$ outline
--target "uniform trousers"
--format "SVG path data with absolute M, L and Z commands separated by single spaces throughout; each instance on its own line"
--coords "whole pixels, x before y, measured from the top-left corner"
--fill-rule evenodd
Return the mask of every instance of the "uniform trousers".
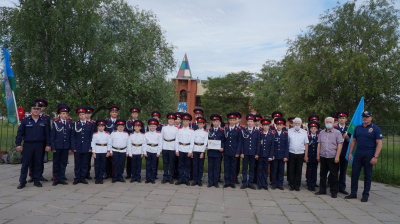
M 173 180 L 175 169 L 175 163 L 176 155 L 176 151 L 172 150 L 162 150 L 163 160 L 163 167 L 164 169 L 163 180 L 169 181 Z
M 258 160 L 258 173 L 257 171 L 258 180 L 257 178 L 258 182 L 257 183 L 259 187 L 264 188 L 264 187 L 268 187 L 268 167 L 270 162 L 269 162 L 267 157 L 259 157 Z
M 39 182 L 42 174 L 43 158 L 44 151 L 43 150 L 43 142 L 24 142 L 22 153 L 22 163 L 20 177 L 19 182 L 23 184 L 27 184 L 26 178 L 27 178 L 29 166 L 32 166 L 33 169 L 31 171 L 34 183 L 35 182 Z
M 55 183 L 64 182 L 65 178 L 65 174 L 67 163 L 68 158 L 68 154 L 69 150 L 67 149 L 56 149 L 55 153 L 54 151 L 53 154 L 53 180 Z
M 146 165 L 146 180 L 153 181 L 155 181 L 156 172 L 157 157 L 157 153 L 153 153 L 147 152 L 147 157 L 145 157 Z
M 193 152 L 193 178 L 195 182 L 201 183 L 202 181 L 204 166 L 205 156 L 203 153 L 203 158 L 200 158 L 201 152 Z
M 307 162 L 307 170 L 306 174 L 307 178 L 307 186 L 311 188 L 315 188 L 316 187 L 317 175 L 318 163 L 313 163 L 309 162 L 308 164 Z
M 371 180 L 372 176 L 373 166 L 370 162 L 374 155 L 362 154 L 356 154 L 353 158 L 352 170 L 351 183 L 351 195 L 357 195 L 358 187 L 359 176 L 362 168 L 363 166 L 364 174 L 364 190 L 362 194 L 363 197 L 368 198 L 369 196 L 369 192 L 371 188 Z
M 184 182 L 189 181 L 190 163 L 189 156 L 188 158 L 188 153 L 184 152 L 179 152 L 179 169 L 178 167 L 179 173 L 179 181 L 183 181 Z
M 255 159 L 255 155 L 244 155 L 243 161 L 242 174 L 242 184 L 245 186 L 249 185 L 253 185 L 254 175 L 254 169 Z M 247 175 L 248 171 L 249 169 L 249 175 Z
M 74 155 L 74 168 L 75 176 L 74 180 L 77 181 L 84 181 L 87 173 L 87 168 L 88 158 L 90 153 L 88 152 L 82 152 L 84 153 L 79 152 L 75 152 Z
M 283 186 L 284 172 L 285 162 L 282 160 L 284 159 L 276 159 L 272 161 L 273 166 L 272 169 L 273 176 L 272 185 L 277 186 Z
M 139 155 L 132 155 L 132 158 L 129 157 L 129 159 L 131 162 L 131 180 L 137 181 L 141 180 L 141 173 L 142 159 L 141 154 L 137 154 Z
M 95 180 L 103 180 L 103 174 L 105 173 L 106 161 L 106 157 L 107 153 L 96 153 L 96 157 L 94 161 L 95 167 Z
M 212 185 L 217 185 L 219 180 L 220 170 L 221 161 L 221 157 L 210 157 L 209 155 L 208 160 L 208 183 Z
M 234 181 L 235 176 L 237 159 L 235 156 L 229 156 L 225 155 L 224 158 L 224 174 L 225 184 L 231 185 L 235 184 L 235 179 Z

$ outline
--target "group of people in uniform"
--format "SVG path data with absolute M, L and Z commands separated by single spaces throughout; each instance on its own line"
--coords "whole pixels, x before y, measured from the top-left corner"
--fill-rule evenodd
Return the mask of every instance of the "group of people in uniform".
M 221 114 L 212 114 L 209 118 L 212 126 L 207 128 L 207 122 L 202 109 L 194 109 L 195 117 L 188 113 L 167 113 L 166 118 L 168 123 L 164 125 L 160 123 L 161 113 L 157 111 L 152 112 L 146 128 L 143 121 L 138 119 L 140 109 L 136 107 L 130 108 L 132 119 L 126 120 L 118 118 L 119 106 L 110 107 L 110 118 L 106 119 L 90 120 L 94 109 L 90 107 L 79 107 L 75 110 L 79 117 L 79 121 L 73 121 L 69 116 L 71 109 L 67 104 L 58 104 L 57 115 L 51 123 L 49 116 L 42 112 L 49 105 L 45 99 L 37 99 L 31 105 L 31 115 L 23 119 L 19 125 L 16 140 L 17 150 L 21 150 L 23 140 L 22 163 L 18 189 L 25 188 L 29 169 L 32 176 L 28 182 L 34 182 L 34 186 L 41 187 L 41 181 L 46 181 L 43 176 L 43 154 L 51 150 L 53 154 L 53 187 L 59 184 L 67 185 L 65 174 L 69 151 L 74 153 L 74 184 L 88 184 L 87 180 L 93 179 L 90 175 L 92 156 L 94 160 L 95 184 L 103 184 L 104 179 L 111 178 L 113 183 L 127 179 L 131 182 L 141 182 L 142 157 L 145 157 L 146 176 L 145 183 L 156 183 L 160 155 L 162 155 L 163 169 L 162 184 L 202 186 L 205 158 L 208 158 L 208 187 L 218 187 L 221 181 L 221 170 L 224 169 L 224 188 L 236 188 L 236 184 L 240 184 L 238 177 L 242 163 L 242 184 L 240 188 L 260 189 L 277 189 L 284 190 L 283 185 L 285 162 L 288 170 L 294 169 L 289 161 L 289 128 L 299 129 L 292 122 L 297 118 L 289 117 L 287 123 L 280 111 L 274 111 L 271 115 L 273 121 L 260 115 L 252 114 L 246 115 L 247 127 L 240 125 L 242 115 L 238 112 L 227 113 L 228 125 L 225 125 Z M 308 190 L 315 192 L 318 166 L 317 149 L 320 130 L 319 116 L 314 114 L 308 118 L 308 153 L 306 178 Z M 344 141 L 343 148 L 347 149 L 350 137 L 346 125 L 348 113 L 340 110 L 334 117 L 337 122 L 334 128 L 342 133 Z M 346 194 L 346 173 L 347 167 L 346 150 L 342 150 L 340 158 L 339 192 Z M 362 165 L 366 171 L 366 183 L 370 185 L 368 178 L 369 167 L 366 162 L 372 152 L 372 146 L 369 146 L 369 155 L 355 156 L 354 162 L 360 161 L 352 176 L 358 176 Z M 362 142 L 358 141 L 357 155 L 362 153 L 365 144 L 374 142 L 363 139 Z M 380 129 L 371 123 L 363 128 L 369 128 L 378 133 L 373 136 L 378 140 Z M 208 140 L 219 142 L 221 148 L 211 148 Z M 358 127 L 356 129 L 358 138 L 366 133 Z M 354 198 L 357 191 L 352 188 L 352 192 L 348 197 Z M 363 197 L 368 195 L 369 188 L 365 187 Z M 288 172 L 288 181 L 291 175 L 297 175 L 297 172 Z M 126 164 L 126 177 L 123 176 Z M 332 178 L 328 176 L 328 185 Z

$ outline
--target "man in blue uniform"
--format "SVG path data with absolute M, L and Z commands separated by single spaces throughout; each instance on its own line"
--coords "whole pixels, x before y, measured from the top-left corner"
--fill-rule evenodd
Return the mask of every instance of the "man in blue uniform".
M 73 122 L 68 120 L 68 114 L 70 111 L 70 107 L 66 105 L 63 105 L 58 108 L 57 114 L 58 113 L 60 118 L 53 122 L 51 129 L 51 149 L 53 153 L 53 186 L 60 184 L 66 185 L 69 184 L 65 182 L 65 172 L 67 164 L 68 157 L 68 153 L 71 147 L 71 136 L 72 132 Z
M 241 156 L 237 157 L 236 167 L 234 180 L 235 182 L 235 184 L 240 184 L 238 177 L 240 173 L 240 166 L 241 162 L 240 164 L 241 157 L 239 157 Z M 235 126 L 241 130 L 242 130 L 245 128 L 240 124 L 242 116 L 240 112 L 235 111 L 234 113 L 238 114 L 237 115 Z M 242 139 L 241 139 L 242 141 L 244 140 Z M 242 147 L 242 146 L 243 145 L 239 146 Z M 241 138 L 243 137 L 242 135 Z
M 256 154 L 256 157 L 255 157 L 258 161 L 258 169 L 257 173 L 258 179 L 257 183 L 258 187 L 259 190 L 263 189 L 268 190 L 268 173 L 269 163 L 273 161 L 274 157 L 274 131 L 268 131 L 271 121 L 268 119 L 263 119 L 262 118 L 261 123 L 263 127 L 262 130 L 260 134 L 260 147 Z
M 48 103 L 46 100 L 38 98 L 38 99 L 35 100 L 35 103 L 38 103 L 42 105 L 43 106 L 39 109 L 41 110 L 39 116 L 45 120 L 48 123 L 50 129 L 50 119 L 50 118 L 47 114 L 43 113 L 43 112 L 48 105 Z M 48 152 L 45 151 L 46 142 L 44 142 L 43 146 L 43 150 L 44 154 L 43 163 L 47 163 L 48 161 Z M 34 171 L 34 167 L 31 165 L 30 164 L 29 171 L 30 169 L 29 176 L 30 174 L 30 179 L 27 181 L 32 183 L 33 179 L 32 175 Z M 41 181 L 48 181 L 47 179 L 43 177 L 44 168 L 44 164 L 42 164 L 41 167 L 42 172 L 40 178 Z M 49 137 L 50 135 L 50 130 L 49 128 Z
M 140 109 L 136 107 L 132 107 L 130 110 L 132 118 L 132 119 L 127 121 L 126 124 L 125 129 L 124 131 L 128 132 L 129 135 L 133 133 L 134 133 L 134 121 L 138 120 L 139 112 L 140 114 Z M 126 170 L 127 176 L 126 174 L 125 179 L 130 179 L 132 175 L 132 158 L 128 157 L 126 159 Z M 144 134 L 145 132 L 145 130 L 143 122 L 142 123 L 142 127 L 140 131 L 140 132 Z
M 218 184 L 219 180 L 220 166 L 221 162 L 222 154 L 224 150 L 225 138 L 224 134 L 224 130 L 221 126 L 222 118 L 219 114 L 213 114 L 210 116 L 210 120 L 212 120 L 213 127 L 210 128 L 208 132 L 208 139 L 211 140 L 217 140 L 221 141 L 221 147 L 219 150 L 213 149 L 209 149 L 207 145 L 206 149 L 208 158 L 208 185 L 207 187 L 215 186 L 217 189 L 219 186 Z
M 112 132 L 117 130 L 117 127 L 116 122 L 119 111 L 119 107 L 117 106 L 113 106 L 109 108 L 110 112 L 110 116 L 112 116 L 108 119 L 106 119 L 106 124 L 105 131 L 109 133 L 113 133 Z M 106 171 L 104 178 L 105 179 L 111 178 L 112 176 L 112 156 L 108 156 L 110 157 L 106 157 L 106 167 L 105 171 Z
M 226 115 L 228 116 L 229 126 L 224 128 L 224 134 L 226 139 L 224 151 L 224 175 L 225 183 L 223 187 L 226 188 L 230 186 L 233 188 L 236 188 L 235 183 L 235 176 L 237 162 L 240 152 L 242 146 L 241 141 L 242 139 L 240 126 L 236 126 L 237 113 L 233 112 Z
M 318 163 L 317 156 L 318 140 L 319 134 L 317 134 L 318 129 L 320 129 L 320 124 L 316 121 L 312 121 L 308 123 L 308 128 L 310 131 L 308 135 L 309 140 L 308 155 L 309 160 L 307 164 L 307 170 L 306 174 L 307 178 L 307 182 L 308 190 L 313 191 L 315 191 L 317 176 Z
M 95 121 L 91 119 L 92 115 L 94 111 L 94 108 L 87 106 L 86 109 L 87 109 L 86 116 L 86 121 L 94 124 L 94 132 L 98 131 L 97 130 L 97 126 L 95 125 Z M 90 180 L 93 178 L 90 175 L 90 173 L 92 165 L 91 160 L 92 162 L 92 153 L 90 153 L 88 159 L 88 168 L 87 173 L 85 177 L 85 178 Z
M 273 163 L 272 170 L 271 168 L 273 178 L 272 179 L 272 189 L 278 188 L 283 191 L 284 168 L 285 164 L 289 158 L 289 153 L 288 132 L 283 129 L 286 123 L 285 119 L 281 118 L 282 117 L 277 117 L 274 121 L 276 128 L 277 129 L 272 131 L 274 134 L 274 158 L 272 162 Z
M 22 161 L 21 172 L 19 180 L 20 184 L 18 185 L 17 189 L 21 189 L 25 187 L 27 182 L 26 180 L 28 172 L 29 165 L 32 164 L 33 168 L 33 178 L 34 186 L 38 187 L 42 187 L 42 184 L 40 182 L 40 178 L 42 173 L 43 157 L 44 152 L 42 148 L 45 148 L 45 151 L 49 151 L 50 147 L 49 124 L 44 118 L 39 116 L 41 109 L 42 105 L 38 103 L 32 103 L 31 106 L 31 116 L 27 117 L 22 120 L 18 130 L 15 143 L 16 143 L 16 149 L 20 152 L 23 148 L 22 157 Z M 21 146 L 22 140 L 24 141 L 24 147 Z
M 88 184 L 88 182 L 84 179 L 87 174 L 88 160 L 89 154 L 91 154 L 91 144 L 92 138 L 94 131 L 94 123 L 88 122 L 86 120 L 86 111 L 87 111 L 85 107 L 77 107 L 76 112 L 79 116 L 79 120 L 74 123 L 72 129 L 71 142 L 72 142 L 71 146 L 71 150 L 74 151 L 74 160 L 75 165 L 74 169 L 75 175 L 73 186 L 79 183 Z
M 254 128 L 254 126 L 256 119 L 255 115 L 249 113 L 246 117 L 248 128 L 241 130 L 242 139 L 241 156 L 242 160 L 243 158 L 242 177 L 243 176 L 241 189 L 244 189 L 248 187 L 254 190 L 257 190 L 253 184 L 253 180 L 255 175 L 254 172 L 254 166 L 256 158 L 256 152 L 260 150 L 260 131 Z M 249 169 L 249 176 L 247 179 L 247 172 Z
M 382 133 L 379 127 L 372 123 L 372 113 L 369 111 L 364 111 L 362 115 L 363 124 L 356 127 L 353 134 L 353 138 L 350 144 L 350 149 L 348 157 L 349 161 L 353 161 L 352 167 L 351 186 L 351 194 L 345 197 L 347 199 L 357 198 L 358 182 L 360 173 L 362 168 L 364 168 L 364 189 L 361 201 L 366 202 L 368 201 L 369 193 L 371 186 L 371 181 L 372 171 L 373 165 L 377 163 L 378 157 L 381 151 L 382 147 Z M 357 142 L 357 147 L 356 152 L 354 158 L 352 156 L 352 152 L 356 144 Z

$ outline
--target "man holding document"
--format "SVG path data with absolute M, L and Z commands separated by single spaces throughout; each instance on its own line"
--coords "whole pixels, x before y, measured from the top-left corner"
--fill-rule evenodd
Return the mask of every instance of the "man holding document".
M 219 171 L 220 167 L 221 159 L 223 151 L 225 138 L 224 137 L 224 131 L 222 127 L 220 127 L 222 121 L 222 117 L 218 114 L 214 114 L 209 117 L 212 121 L 213 125 L 214 126 L 209 129 L 208 134 L 208 142 L 206 147 L 208 158 L 208 187 L 214 186 L 218 188 Z

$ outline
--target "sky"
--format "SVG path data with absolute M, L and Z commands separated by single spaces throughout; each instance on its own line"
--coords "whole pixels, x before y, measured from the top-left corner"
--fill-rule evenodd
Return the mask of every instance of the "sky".
M 281 60 L 287 51 L 286 43 L 288 39 L 293 39 L 307 29 L 307 26 L 316 24 L 320 15 L 337 5 L 337 1 L 343 4 L 345 0 L 247 0 L 190 0 L 126 0 L 131 6 L 137 6 L 141 9 L 153 11 L 159 19 L 159 23 L 164 30 L 167 41 L 176 47 L 174 51 L 174 57 L 176 61 L 176 68 L 168 77 L 176 77 L 181 62 L 186 52 L 193 78 L 206 79 L 210 77 L 222 76 L 231 72 L 247 71 L 256 73 L 261 70 L 263 63 L 268 60 Z M 0 6 L 12 6 L 12 2 L 19 2 L 15 0 L 0 0 Z M 400 8 L 400 4 L 396 2 L 396 8 Z M 358 4 L 365 2 L 359 0 Z

